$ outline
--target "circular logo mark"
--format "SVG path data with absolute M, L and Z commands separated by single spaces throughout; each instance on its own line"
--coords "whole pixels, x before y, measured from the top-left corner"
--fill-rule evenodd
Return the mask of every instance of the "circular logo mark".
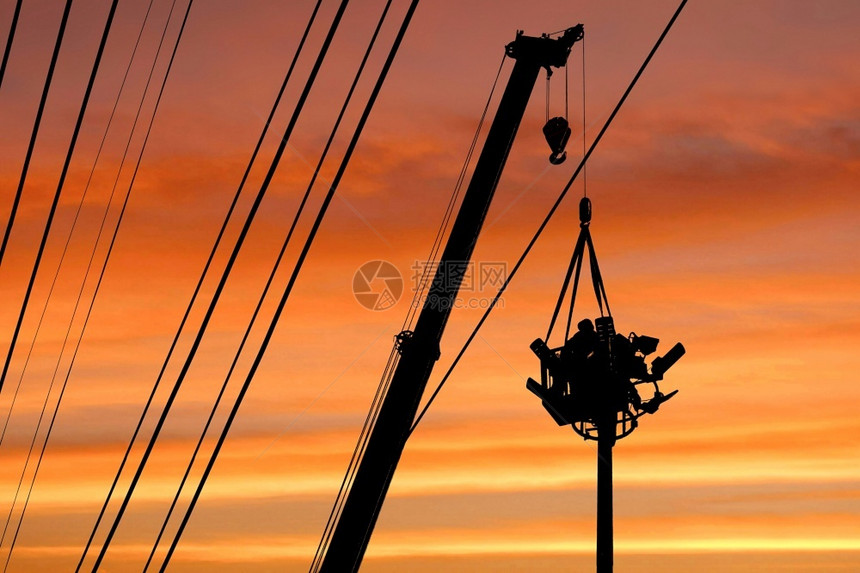
M 354 274 L 352 286 L 354 296 L 361 305 L 370 310 L 377 311 L 387 310 L 395 305 L 401 297 L 403 290 L 403 279 L 398 269 L 389 261 L 375 260 L 363 264 Z

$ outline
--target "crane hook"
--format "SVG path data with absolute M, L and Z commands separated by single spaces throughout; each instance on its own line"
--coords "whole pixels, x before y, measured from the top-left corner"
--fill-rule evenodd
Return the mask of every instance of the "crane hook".
M 550 163 L 554 165 L 558 165 L 564 162 L 567 156 L 565 148 L 571 134 L 571 129 L 567 120 L 562 117 L 555 117 L 548 120 L 543 128 L 543 132 L 546 140 L 552 152 L 549 158 Z

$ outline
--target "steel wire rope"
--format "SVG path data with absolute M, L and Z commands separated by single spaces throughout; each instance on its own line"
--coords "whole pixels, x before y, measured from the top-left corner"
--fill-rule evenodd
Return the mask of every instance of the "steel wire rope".
M 292 272 L 289 281 L 276 309 L 263 340 L 222 430 L 209 461 L 173 540 L 160 570 L 165 571 L 191 516 L 241 404 L 271 339 L 279 319 L 331 201 L 343 176 L 376 100 L 420 0 L 411 0 L 403 21 L 386 59 L 345 152 L 337 172 L 332 181 Z
M 344 493 L 350 489 L 354 479 L 359 462 L 365 450 L 371 430 L 375 424 L 383 400 L 387 392 L 391 379 L 391 375 L 398 360 L 399 354 L 395 345 L 392 349 L 370 407 L 364 421 L 357 444 L 354 449 L 335 501 L 329 514 L 324 531 L 314 556 L 310 569 L 311 573 L 318 571 L 334 530 L 334 525 L 341 514 L 346 497 Z
M 113 119 L 126 83 L 126 81 L 154 0 L 150 0 L 149 6 L 146 13 L 127 67 L 104 132 L 85 186 L 77 208 L 50 288 L 32 340 L 7 413 L 4 421 L 3 428 L 0 432 L 0 445 L 2 445 L 24 376 L 26 371 L 47 310 L 48 302 L 51 298 L 59 276 L 60 269 L 64 261 L 85 200 L 91 183 Z M 72 321 L 82 297 L 82 290 L 78 293 L 72 316 Z M 92 261 L 92 256 L 83 280 L 82 289 L 87 279 Z M 60 355 L 64 353 L 66 341 L 64 340 Z M 67 340 L 72 325 L 70 324 L 66 334 Z
M 583 35 L 581 48 L 582 60 L 582 144 L 582 152 L 584 157 L 586 150 L 586 68 L 586 39 Z M 587 197 L 587 166 L 583 165 L 583 197 Z
M 393 0 L 387 0 L 386 4 L 350 87 L 304 194 L 261 294 L 211 410 L 196 445 L 152 548 L 143 570 L 147 571 L 154 556 L 188 478 L 235 369 L 278 271 L 313 188 L 355 91 Z
M 399 355 L 396 345 L 392 350 L 385 367 L 371 405 L 362 427 L 358 440 L 327 521 L 325 529 L 317 548 L 311 568 L 314 572 L 321 564 L 321 559 L 325 552 L 333 532 L 333 526 L 340 514 L 346 498 L 345 494 L 351 487 L 359 461 L 363 456 L 371 431 L 375 424 L 383 399 L 387 392 Z M 489 94 L 450 198 L 419 281 L 419 287 L 414 295 L 401 329 L 401 332 L 410 327 L 420 305 L 421 298 L 429 285 L 429 278 L 459 196 L 474 151 L 503 67 L 506 57 L 503 55 Z
M 80 569 L 120 478 L 136 438 L 140 431 L 164 373 L 193 307 L 226 229 L 265 137 L 267 134 L 273 118 L 305 43 L 322 1 L 318 0 L 303 34 L 294 57 L 279 91 L 245 171 L 218 234 L 187 308 L 178 328 L 154 386 L 147 400 L 137 425 L 134 431 L 103 505 L 100 511 L 76 571 Z
M 131 193 L 151 132 L 164 91 L 185 26 L 193 0 L 191 0 L 187 6 L 185 15 L 176 39 L 153 109 L 128 187 L 125 194 L 99 274 L 83 323 L 81 333 L 77 341 L 64 381 L 64 389 L 68 382 L 99 291 L 125 214 Z M 132 138 L 137 126 L 155 69 L 177 0 L 173 0 L 159 42 L 155 57 L 150 70 L 132 126 L 131 132 L 124 151 L 104 216 L 96 240 L 97 245 L 106 226 L 108 211 L 118 184 L 131 144 Z M 88 540 L 76 570 L 80 568 L 95 534 L 95 527 Z M 88 266 L 88 275 L 96 253 L 94 247 Z
M 562 190 L 514 266 L 459 352 L 414 422 L 407 437 L 412 434 L 437 396 L 484 323 L 526 258 L 564 199 L 575 180 L 598 144 L 641 76 L 686 4 L 688 0 L 682 0 L 678 7 L 649 53 L 585 154 L 571 177 Z
M 67 0 L 61 20 L 60 26 L 48 70 L 29 143 L 9 217 L 0 248 L 0 267 L 1 267 L 22 194 L 36 142 L 59 54 L 63 40 L 68 19 L 72 4 L 72 0 Z M 20 318 L 13 334 L 12 342 L 6 356 L 3 369 L 0 375 L 0 393 L 3 386 L 11 360 L 15 342 L 21 327 Z M 32 287 L 31 283 L 27 296 Z
M 562 285 L 549 325 L 544 341 L 549 345 L 549 339 L 561 309 L 567 289 L 573 275 L 573 286 L 571 290 L 571 301 L 568 309 L 564 340 L 568 340 L 572 321 L 573 310 L 578 288 L 579 280 L 581 273 L 583 252 L 585 244 L 585 229 L 588 225 L 588 221 L 581 221 L 581 231 L 577 239 Z M 586 152 L 586 115 L 585 111 L 586 91 L 585 56 L 585 37 L 581 38 L 582 48 L 582 126 L 582 137 L 583 157 Z M 565 111 L 569 118 L 569 105 L 568 98 L 569 82 L 568 65 L 565 65 Z M 583 196 L 587 197 L 586 185 L 587 175 L 587 166 L 583 166 Z
M 9 58 L 12 45 L 16 30 L 21 8 L 24 0 L 17 0 L 10 26 L 10 30 L 7 39 L 2 60 L 0 64 L 0 86 L 1 88 L 5 74 L 5 72 Z
M 372 430 L 376 422 L 392 379 L 394 370 L 399 360 L 398 346 L 394 346 L 389 356 L 380 381 L 362 427 L 359 438 L 353 452 L 335 501 L 327 519 L 327 523 L 311 564 L 311 572 L 317 571 L 321 565 L 334 531 L 334 526 L 340 515 L 346 501 L 346 492 L 350 490 L 356 474 L 360 461 L 363 457 Z
M 584 248 L 580 243 L 583 237 L 579 236 L 574 251 L 574 257 L 576 257 L 576 252 L 580 253 L 579 257 L 576 263 L 576 268 L 573 286 L 571 290 L 571 295 L 565 329 L 564 341 L 569 338 L 573 319 L 573 311 L 578 289 L 579 279 L 581 274 L 582 262 L 582 253 Z M 585 46 L 586 38 L 583 36 L 581 44 L 581 55 L 582 59 L 581 70 L 582 77 L 581 81 L 582 89 L 582 152 L 584 157 L 586 150 L 586 69 Z M 583 186 L 583 198 L 587 198 L 587 164 L 583 166 L 582 176 Z M 557 316 L 553 316 L 546 338 L 547 345 L 549 342 L 549 335 Z M 564 296 L 564 289 L 567 287 L 563 285 L 560 299 Z M 560 307 L 560 300 L 555 313 L 557 315 Z M 569 276 L 564 280 L 569 281 Z
M 421 297 L 429 286 L 432 273 L 432 265 L 435 261 L 451 219 L 475 149 L 493 96 L 506 58 L 504 53 L 502 58 L 486 102 L 462 166 L 444 214 L 429 254 L 419 282 L 419 288 L 414 296 L 401 330 L 409 328 L 417 313 Z
M 312 563 L 310 571 L 314 573 L 319 571 L 329 547 L 335 526 L 341 515 L 347 499 L 346 493 L 350 490 L 367 446 L 371 432 L 376 422 L 391 382 L 398 359 L 397 349 L 393 348 L 383 375 L 383 383 L 378 388 L 360 436 L 359 442 L 355 448 L 335 503 L 329 516 L 324 533 L 319 544 Z
M 28 302 L 50 231 L 51 226 L 65 181 L 92 91 L 113 21 L 119 0 L 113 0 L 110 8 L 79 112 L 64 162 L 46 226 L 42 238 L 28 287 L 15 332 L 16 337 L 23 319 Z M 28 453 L 4 527 L 0 542 L 0 547 L 5 539 L 7 531 L 30 460 L 44 417 L 53 388 L 55 376 L 49 386 Z M 13 335 L 9 356 L 13 353 L 15 345 L 15 338 Z M 16 540 L 21 521 L 16 529 L 15 540 Z M 4 569 L 8 566 L 8 557 Z M 12 557 L 10 548 L 9 557 Z M 38 462 L 41 463 L 41 455 Z M 14 548 L 14 539 L 12 544 Z
M 346 8 L 350 0 L 342 0 L 303 90 L 287 128 L 274 157 L 241 231 L 194 341 L 177 379 L 165 404 L 131 482 L 98 555 L 93 571 L 101 564 L 137 485 L 180 387 L 189 369 L 233 266 L 256 213 L 269 186 L 306 100 Z
M 569 109 L 569 74 L 568 72 L 569 68 L 566 62 L 564 67 L 565 75 L 565 118 L 570 118 Z

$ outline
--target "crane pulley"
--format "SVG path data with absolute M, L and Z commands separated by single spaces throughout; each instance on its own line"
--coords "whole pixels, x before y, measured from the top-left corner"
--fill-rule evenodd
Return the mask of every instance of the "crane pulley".
M 569 91 L 568 64 L 564 63 L 565 79 L 564 91 L 565 107 L 563 116 L 550 117 L 550 95 L 551 79 L 553 72 L 550 67 L 546 67 L 546 122 L 542 130 L 545 138 L 552 152 L 549 157 L 550 164 L 559 165 L 565 161 L 567 157 L 565 149 L 572 132 L 568 119 L 569 115 L 568 95 Z M 583 83 L 585 78 L 583 72 Z

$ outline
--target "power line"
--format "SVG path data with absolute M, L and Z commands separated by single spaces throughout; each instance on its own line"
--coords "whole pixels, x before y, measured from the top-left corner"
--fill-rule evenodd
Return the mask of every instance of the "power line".
M 63 387 L 67 384 L 70 376 L 99 291 L 109 262 L 128 203 L 130 196 L 151 132 L 154 122 L 172 66 L 175 54 L 184 29 L 184 19 L 183 26 L 180 30 L 157 97 L 131 179 L 128 186 L 108 247 L 84 321 L 66 376 Z M 133 124 L 131 133 L 124 152 L 111 195 L 108 201 L 108 209 L 106 209 L 96 241 L 97 245 L 105 226 L 109 207 L 112 202 L 114 193 L 131 144 L 132 136 L 136 128 L 148 90 L 161 50 L 176 2 L 173 0 L 158 46 L 141 98 Z M 95 529 L 87 542 L 84 552 L 78 565 L 80 567 L 95 533 Z M 90 259 L 87 275 L 92 264 L 95 253 L 95 248 Z M 190 2 L 184 18 L 187 19 L 190 8 Z
M 133 494 L 135 488 L 140 478 L 180 387 L 189 369 L 233 266 L 264 196 L 274 176 L 281 158 L 320 69 L 349 1 L 343 0 L 335 16 L 302 92 L 287 128 L 248 215 L 197 334 L 184 364 L 166 402 L 139 464 L 101 550 L 94 566 L 94 572 L 103 559 Z
M 77 344 L 67 373 L 60 390 L 48 427 L 39 455 L 30 483 L 21 513 L 18 519 L 18 524 L 9 550 L 9 554 L 6 560 L 6 567 L 7 567 L 14 551 L 20 530 L 24 520 L 33 490 L 41 468 L 47 446 L 51 436 L 60 406 L 62 403 L 69 380 L 74 361 L 77 356 L 77 351 L 80 346 L 80 342 L 86 329 L 86 325 L 89 319 L 90 313 L 88 312 Z M 21 478 L 23 479 L 26 468 L 29 462 L 38 432 L 41 426 L 43 417 L 54 385 L 63 355 L 68 341 L 75 315 L 77 314 L 78 307 L 81 301 L 84 287 L 91 268 L 97 245 L 102 232 L 110 203 L 109 201 L 105 211 L 105 216 L 102 221 L 102 226 L 99 231 L 87 269 L 72 313 L 60 353 L 57 359 L 57 361 L 48 391 L 45 397 L 45 401 L 33 438 L 33 442 L 30 446 L 30 452 L 27 456 L 27 461 L 22 471 Z M 112 120 L 120 99 L 130 69 L 142 35 L 152 7 L 152 1 L 150 1 L 139 33 L 127 68 L 118 92 L 111 115 L 108 119 L 104 134 L 91 170 L 89 179 L 81 197 L 81 202 L 78 206 L 78 210 L 75 216 L 75 220 L 69 233 L 59 265 L 61 266 L 73 232 L 85 197 L 96 165 L 107 136 Z M 117 6 L 119 0 L 114 0 L 105 26 L 105 31 L 99 48 L 99 52 L 94 65 L 93 77 L 98 66 Z M 3 537 L 5 538 L 6 532 L 12 512 L 18 497 L 18 491 L 16 491 L 15 496 L 6 521 L 3 531 Z M 56 283 L 60 268 L 58 267 L 48 297 L 50 299 L 51 294 Z M 98 286 L 93 294 L 93 302 L 95 302 L 95 297 L 98 291 Z M 17 397 L 18 388 L 20 388 L 21 380 L 19 380 L 15 396 Z M 43 309 L 42 316 L 39 321 L 40 326 L 45 313 Z M 11 416 L 12 409 L 15 400 L 10 408 L 9 415 Z M 91 303 L 89 310 L 91 313 L 93 306 Z M 33 345 L 30 346 L 30 353 L 33 349 Z M 21 483 L 19 480 L 18 488 L 20 489 Z M 46 300 L 45 308 L 46 310 L 48 304 Z M 6 421 L 8 425 L 9 420 L 8 416 Z M 0 436 L 0 441 L 2 441 L 2 436 Z M 131 132 L 128 137 L 131 138 Z M 107 264 L 107 258 L 104 263 Z M 35 345 L 35 336 L 33 343 Z M 23 380 L 23 371 L 21 377 Z M 4 434 L 6 429 L 4 425 Z
M 74 232 L 100 157 L 110 129 L 145 27 L 149 17 L 154 0 L 150 0 L 144 19 L 116 97 L 111 113 L 108 119 L 85 186 L 79 202 L 50 288 L 22 369 L 0 436 L 0 444 L 2 444 L 33 350 L 47 311 L 49 301 L 52 296 Z M 95 253 L 106 219 L 111 200 L 109 200 L 102 221 L 100 229 L 95 241 L 92 254 L 79 291 L 64 341 L 58 359 L 65 353 L 65 348 L 74 318 L 82 298 L 83 290 L 91 268 Z
M 10 53 L 17 26 L 17 24 L 23 0 L 17 0 L 12 19 L 4 53 L 0 67 L 0 86 L 1 88 Z
M 360 64 L 313 173 L 263 290 L 215 401 L 178 487 L 143 570 L 147 571 L 170 519 L 214 417 L 248 339 L 273 282 L 313 188 L 343 119 L 389 10 L 393 0 L 387 0 L 385 6 Z
M 263 340 L 227 419 L 208 463 L 163 563 L 160 572 L 164 572 L 175 550 L 198 500 L 252 380 L 269 344 L 280 317 L 331 201 L 343 176 L 372 109 L 420 0 L 412 0 L 403 21 L 356 127 L 352 138 L 346 149 L 343 159 L 326 195 L 296 263 L 285 290 L 279 302 Z
M 42 236 L 24 298 L 10 345 L 0 382 L 0 390 L 2 388 L 17 342 L 41 262 L 43 256 L 59 201 L 87 109 L 92 90 L 100 65 L 117 6 L 118 0 L 113 0 L 92 69 L 67 151 L 55 193 L 53 198 L 48 217 Z
M 245 184 L 281 99 L 314 21 L 322 0 L 318 0 L 298 47 L 295 55 L 279 91 L 265 124 L 222 225 L 187 308 L 178 328 L 156 381 L 146 402 L 140 418 L 131 438 L 105 500 L 100 510 L 76 570 L 79 571 L 115 490 L 131 451 L 132 446 L 136 440 L 174 350 L 192 309 L 222 238 Z
M 67 0 L 63 14 L 41 97 L 18 185 L 9 218 L 0 247 L 0 266 L 1 266 L 11 231 L 17 212 L 35 145 L 58 57 L 61 47 L 72 3 L 72 0 Z M 14 342 L 18 335 L 21 325 L 20 318 L 13 336 L 13 341 L 6 357 L 0 380 L 0 392 L 1 392 L 11 360 Z
M 8 355 L 4 376 L 8 367 L 8 362 L 14 351 L 16 341 L 38 271 L 50 231 L 51 226 L 65 181 L 89 101 L 110 31 L 118 2 L 118 0 L 113 0 L 106 22 L 87 85 L 64 162 L 47 221 L 33 268 Z M 31 454 L 36 439 L 53 385 L 53 380 L 48 392 L 30 448 Z M 18 486 L 19 490 L 25 472 L 27 464 L 26 463 Z M 0 545 L 5 538 L 6 527 L 4 527 L 3 535 L 0 539 Z M 7 517 L 6 526 L 10 523 Z M 0 380 L 0 387 L 2 387 L 2 380 Z M 29 454 L 26 462 L 29 462 Z
M 448 369 L 440 382 L 415 420 L 410 431 L 410 436 L 422 419 L 480 329 L 517 272 L 562 202 L 577 177 L 629 95 L 688 1 L 682 0 L 660 36 L 597 135 L 568 182 L 564 187 L 548 213 L 527 245 L 524 251 L 505 280 L 485 312 Z

